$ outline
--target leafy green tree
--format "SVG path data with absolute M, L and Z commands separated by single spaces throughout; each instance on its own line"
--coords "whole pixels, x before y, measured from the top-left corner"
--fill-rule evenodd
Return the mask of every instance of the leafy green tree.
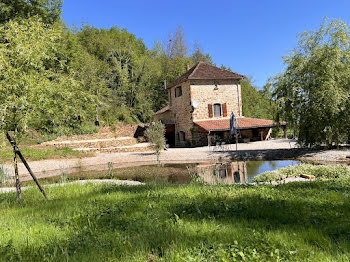
M 280 118 L 287 120 L 289 124 L 296 132 L 299 142 L 305 146 L 318 146 L 326 143 L 328 147 L 349 141 L 350 117 L 350 33 L 346 24 L 339 20 L 325 20 L 317 31 L 303 32 L 300 36 L 299 42 L 291 54 L 285 57 L 286 70 L 275 78 L 273 84 L 278 105 Z
M 37 16 L 20 21 L 12 20 L 0 26 L 0 62 L 0 128 L 12 142 L 14 154 L 14 163 L 18 196 L 21 202 L 20 185 L 17 168 L 18 145 L 21 141 L 21 137 L 27 129 L 44 129 L 50 132 L 54 132 L 77 128 L 84 119 L 85 106 L 90 103 L 87 94 L 83 92 L 80 85 L 65 69 L 64 61 L 59 61 L 57 57 L 57 50 L 60 46 L 60 42 L 62 38 L 62 28 L 58 25 L 50 26 L 41 22 Z
M 145 122 L 150 120 L 153 114 L 152 105 L 152 87 L 154 75 L 154 65 L 150 54 L 142 40 L 137 38 L 126 30 L 115 27 L 108 30 L 94 28 L 86 25 L 77 35 L 80 43 L 91 57 L 95 60 L 90 62 L 96 67 L 98 63 L 104 67 L 104 73 L 98 73 L 95 82 L 100 84 L 99 101 L 103 102 L 104 106 L 101 111 L 101 115 L 108 124 L 112 124 L 114 121 L 119 120 L 129 122 L 135 122 L 140 121 Z
M 158 165 L 160 164 L 160 152 L 164 149 L 165 145 L 165 127 L 160 121 L 152 123 L 145 132 L 145 135 L 148 139 L 155 151 L 157 159 Z
M 41 18 L 43 22 L 47 23 L 51 23 L 51 24 L 60 20 L 61 10 L 62 4 L 62 0 L 0 0 L 0 23 L 5 23 L 12 19 L 19 18 L 28 18 L 33 16 L 37 16 Z
M 259 118 L 264 119 L 275 119 L 276 109 L 276 104 L 269 97 L 269 91 L 258 91 L 252 84 L 250 79 L 247 78 L 241 81 L 242 105 L 243 115 L 247 117 Z

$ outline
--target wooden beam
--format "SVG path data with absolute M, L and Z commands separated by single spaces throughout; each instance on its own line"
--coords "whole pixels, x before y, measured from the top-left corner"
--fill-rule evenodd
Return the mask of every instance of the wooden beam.
M 11 137 L 8 132 L 6 132 L 6 136 L 10 143 L 13 147 L 15 151 L 15 154 L 17 154 L 25 166 L 35 182 L 39 189 L 46 199 L 47 199 L 47 197 L 46 193 L 42 187 L 41 186 L 38 180 L 32 171 L 27 162 L 22 154 L 14 141 Z

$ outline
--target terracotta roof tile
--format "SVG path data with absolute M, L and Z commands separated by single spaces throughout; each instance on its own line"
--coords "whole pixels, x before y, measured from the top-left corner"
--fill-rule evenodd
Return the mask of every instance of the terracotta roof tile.
M 169 110 L 170 110 L 170 106 L 167 106 L 163 108 L 156 112 L 154 115 L 158 115 L 163 113 Z
M 245 129 L 263 127 L 272 127 L 277 125 L 276 121 L 262 119 L 252 118 L 240 117 L 242 118 L 237 118 L 238 128 L 239 129 Z M 230 119 L 222 119 L 218 120 L 209 120 L 199 121 L 193 122 L 197 125 L 208 131 L 223 130 L 229 130 L 230 128 Z M 280 122 L 281 125 L 286 125 L 286 122 Z
M 169 84 L 168 88 L 170 88 L 188 80 L 200 80 L 204 79 L 211 80 L 234 79 L 242 79 L 245 77 L 244 76 L 237 73 L 222 69 L 208 64 L 203 62 L 199 62 L 194 66 L 174 81 L 173 82 Z

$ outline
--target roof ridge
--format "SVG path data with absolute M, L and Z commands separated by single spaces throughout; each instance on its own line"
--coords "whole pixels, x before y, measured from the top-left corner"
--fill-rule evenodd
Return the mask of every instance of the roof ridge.
M 197 62 L 198 63 L 194 66 L 195 68 L 194 69 L 188 77 L 189 80 L 190 78 L 194 73 L 195 72 L 196 72 L 198 68 L 201 63 L 205 63 L 202 61 L 201 61 Z
M 234 72 L 228 70 L 222 69 L 216 66 L 207 63 L 203 61 L 200 61 L 195 65 L 188 70 L 175 80 L 169 84 L 170 85 L 166 88 L 170 88 L 184 82 L 188 80 L 206 80 L 210 79 L 214 80 L 223 79 L 234 79 L 239 80 L 245 78 L 244 76 Z

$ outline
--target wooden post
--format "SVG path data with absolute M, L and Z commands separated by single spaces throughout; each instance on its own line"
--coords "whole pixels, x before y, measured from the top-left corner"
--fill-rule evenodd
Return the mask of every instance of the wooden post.
M 21 182 L 19 178 L 18 167 L 17 158 L 16 149 L 17 148 L 13 147 L 14 156 L 14 160 L 13 165 L 14 163 L 15 177 L 15 181 L 16 189 L 18 197 L 18 200 L 21 205 L 23 202 L 21 186 Z
M 210 152 L 210 147 L 211 141 L 210 130 L 208 133 L 208 148 Z
M 283 126 L 284 138 L 287 138 L 287 131 L 286 126 Z
M 263 129 L 260 130 L 261 141 L 263 141 Z
M 27 162 L 18 148 L 14 141 L 11 137 L 7 131 L 6 136 L 7 138 L 14 149 L 16 155 L 18 155 L 25 166 L 35 182 L 39 189 L 46 199 L 47 199 L 47 196 L 44 190 L 41 186 L 38 180 L 32 171 Z
M 237 131 L 235 135 L 236 141 L 236 151 L 238 151 L 238 135 Z

